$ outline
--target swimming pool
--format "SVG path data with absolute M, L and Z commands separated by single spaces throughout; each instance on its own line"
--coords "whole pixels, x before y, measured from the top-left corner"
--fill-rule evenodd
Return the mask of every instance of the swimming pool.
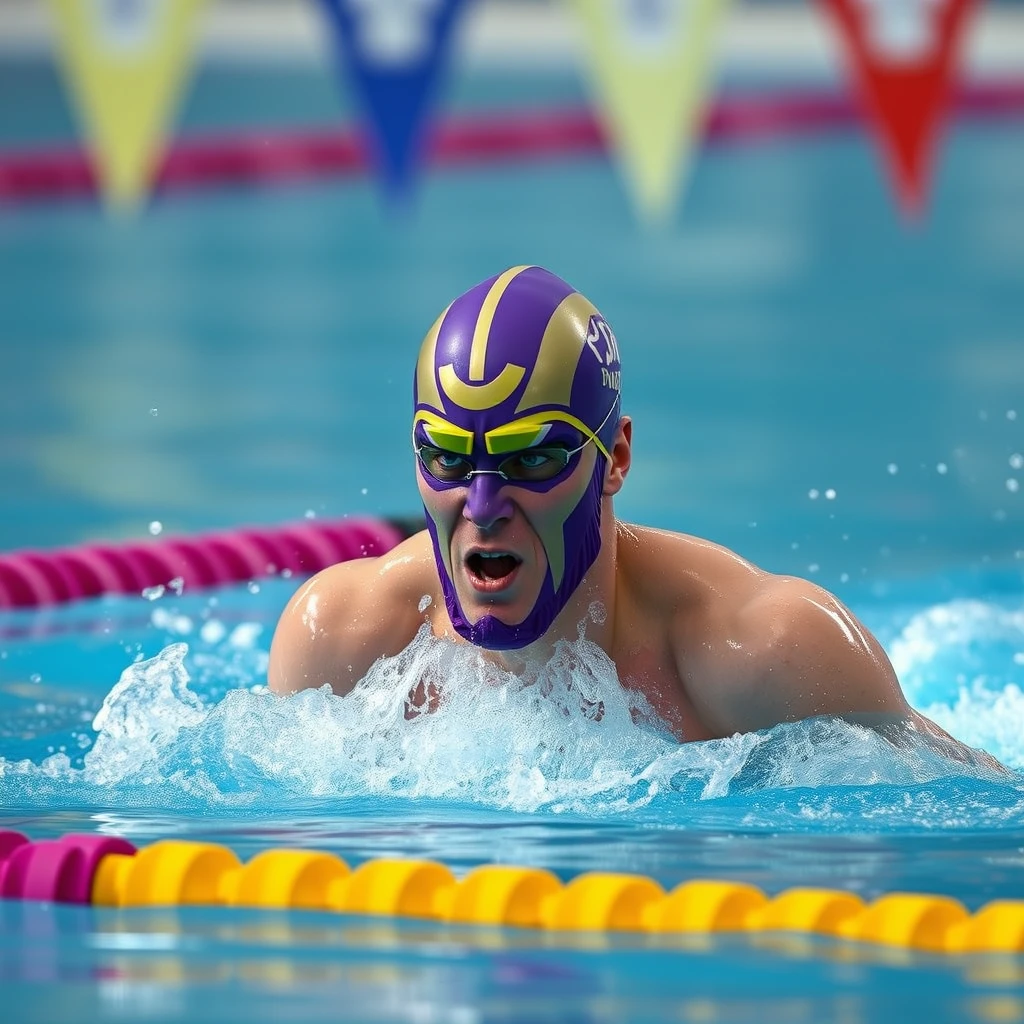
M 776 570 L 808 575 L 841 594 L 882 638 L 915 705 L 1019 771 L 1024 761 L 1022 556 L 1020 478 L 1024 216 L 1024 136 L 1012 122 L 958 122 L 944 148 L 930 220 L 912 231 L 899 224 L 868 142 L 856 130 L 708 148 L 701 156 L 677 226 L 653 237 L 636 229 L 614 173 L 599 157 L 431 173 L 409 222 L 387 215 L 364 180 L 167 195 L 138 223 L 108 223 L 87 201 L 0 208 L 1 336 L 8 340 L 2 395 L 5 548 L 178 532 L 348 514 L 398 515 L 416 511 L 406 443 L 408 360 L 440 300 L 502 265 L 547 263 L 597 300 L 618 332 L 626 360 L 625 401 L 636 419 L 636 465 L 617 510 L 623 517 L 707 535 Z M 773 893 L 798 883 L 842 888 L 870 897 L 897 890 L 952 894 L 972 909 L 995 897 L 1024 898 L 1022 783 L 960 770 L 917 751 L 903 758 L 858 731 L 807 723 L 756 737 L 679 747 L 619 716 L 602 722 L 522 701 L 513 688 L 482 688 L 464 667 L 456 707 L 413 723 L 382 713 L 396 682 L 383 674 L 360 700 L 335 701 L 314 693 L 283 703 L 260 691 L 271 627 L 295 580 L 268 580 L 217 592 L 114 599 L 0 619 L 0 825 L 44 839 L 77 830 L 122 835 L 141 845 L 167 837 L 208 838 L 248 856 L 268 847 L 328 848 L 354 863 L 388 854 L 439 859 L 458 872 L 489 861 L 550 867 L 563 878 L 591 868 L 647 874 L 668 886 L 690 877 L 743 879 Z M 1020 957 L 945 957 L 819 941 L 731 936 L 666 944 L 629 936 L 550 940 L 536 934 L 297 914 L 192 909 L 115 911 L 0 902 L 0 976 L 13 1019 L 248 1020 L 342 1015 L 368 1020 L 713 1020 L 1022 1019 Z M 187 127 L 239 101 L 213 74 L 197 85 Z M 59 134 L 62 114 L 36 68 L 39 117 Z M 564 99 L 573 87 L 557 77 L 538 92 Z M 315 88 L 283 68 L 278 86 Z

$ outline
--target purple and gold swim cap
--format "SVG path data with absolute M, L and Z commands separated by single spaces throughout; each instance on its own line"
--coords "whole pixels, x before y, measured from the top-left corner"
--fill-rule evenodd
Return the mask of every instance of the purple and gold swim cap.
M 463 614 L 452 577 L 450 528 L 426 513 L 449 617 L 457 631 L 470 642 L 491 649 L 523 648 L 543 635 L 574 592 L 599 553 L 603 476 L 620 417 L 620 362 L 616 338 L 596 307 L 566 282 L 539 267 L 519 266 L 486 280 L 455 300 L 440 316 L 423 341 L 415 374 L 413 436 L 415 446 L 429 445 L 478 466 L 499 466 L 511 453 L 554 443 L 574 452 L 565 469 L 554 478 L 541 481 L 507 481 L 489 468 L 465 481 L 443 482 L 419 466 L 420 477 L 435 491 L 457 486 L 468 488 L 467 509 L 493 499 L 505 488 L 550 489 L 571 475 L 578 466 L 581 448 L 592 442 L 598 455 L 588 488 L 556 528 L 537 529 L 549 566 L 536 603 L 522 622 L 508 625 L 489 613 L 473 624 Z

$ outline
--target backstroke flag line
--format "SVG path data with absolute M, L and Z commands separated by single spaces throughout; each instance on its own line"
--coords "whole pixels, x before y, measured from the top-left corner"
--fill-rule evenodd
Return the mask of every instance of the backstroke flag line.
M 649 223 L 664 222 L 671 216 L 702 124 L 716 32 L 727 0 L 573 0 L 584 34 L 590 61 L 590 75 L 607 135 L 613 145 L 639 213 Z
M 60 56 L 88 138 L 98 181 L 109 206 L 124 209 L 136 208 L 147 194 L 162 154 L 166 131 L 178 101 L 191 61 L 195 23 L 203 0 L 49 0 L 56 23 Z
M 928 190 L 933 154 L 947 108 L 961 37 L 974 0 L 821 0 L 831 11 L 840 28 L 844 44 L 878 136 L 904 213 L 915 216 L 922 210 Z
M 322 0 L 333 25 L 342 64 L 362 105 L 374 166 L 389 199 L 407 199 L 422 156 L 430 112 L 451 48 L 452 30 L 464 0 Z

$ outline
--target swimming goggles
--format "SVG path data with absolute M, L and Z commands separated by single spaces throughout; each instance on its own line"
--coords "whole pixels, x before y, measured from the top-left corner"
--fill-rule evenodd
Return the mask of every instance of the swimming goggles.
M 606 425 L 617 405 L 614 401 L 597 431 L 592 433 L 589 428 L 582 444 L 572 449 L 557 443 L 533 446 L 510 453 L 500 461 L 496 469 L 478 469 L 468 456 L 426 443 L 413 441 L 413 449 L 425 473 L 436 482 L 447 484 L 469 484 L 476 475 L 496 475 L 507 482 L 517 484 L 541 483 L 553 480 L 565 471 L 573 457 L 584 450 L 593 441 L 607 454 L 597 435 Z
M 425 473 L 437 481 L 444 483 L 469 483 L 477 475 L 497 475 L 507 482 L 518 483 L 547 482 L 564 472 L 573 456 L 582 451 L 593 439 L 589 437 L 579 447 L 571 449 L 558 445 L 540 446 L 513 453 L 504 458 L 495 469 L 475 469 L 469 458 L 424 443 L 414 446 L 414 450 Z

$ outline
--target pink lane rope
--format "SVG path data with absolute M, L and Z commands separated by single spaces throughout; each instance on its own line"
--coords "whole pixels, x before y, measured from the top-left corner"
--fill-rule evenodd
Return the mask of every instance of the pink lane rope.
M 134 845 L 121 838 L 92 835 L 66 835 L 56 840 L 30 841 L 22 833 L 0 829 L 0 899 L 13 899 L 82 904 L 91 904 L 93 879 L 103 857 L 112 854 L 135 855 L 136 849 Z
M 274 182 L 364 174 L 370 165 L 360 130 L 344 129 L 338 131 L 294 133 L 275 131 L 235 136 L 180 139 L 169 147 L 157 177 L 157 188 L 163 191 L 192 188 L 222 182 Z M 564 158 L 604 151 L 608 147 L 596 115 L 590 110 L 576 108 L 564 110 L 509 111 L 444 120 L 432 131 L 426 163 L 444 167 L 516 160 Z M 801 135 L 866 123 L 861 104 L 850 94 L 800 91 L 763 96 L 724 97 L 709 107 L 704 130 L 704 140 L 712 144 Z M 88 155 L 76 147 L 0 152 L 0 202 L 94 194 L 95 178 Z M 974 120 L 1024 115 L 1024 81 L 1014 80 L 964 86 L 951 96 L 951 114 Z
M 118 545 L 92 544 L 53 550 L 25 550 L 0 555 L 0 609 L 48 606 L 106 594 L 138 594 L 146 589 L 180 580 L 183 587 L 190 589 L 248 581 L 286 572 L 305 576 L 337 562 L 385 553 L 414 531 L 413 525 L 369 518 L 296 524 L 272 528 L 252 528 L 181 538 Z

